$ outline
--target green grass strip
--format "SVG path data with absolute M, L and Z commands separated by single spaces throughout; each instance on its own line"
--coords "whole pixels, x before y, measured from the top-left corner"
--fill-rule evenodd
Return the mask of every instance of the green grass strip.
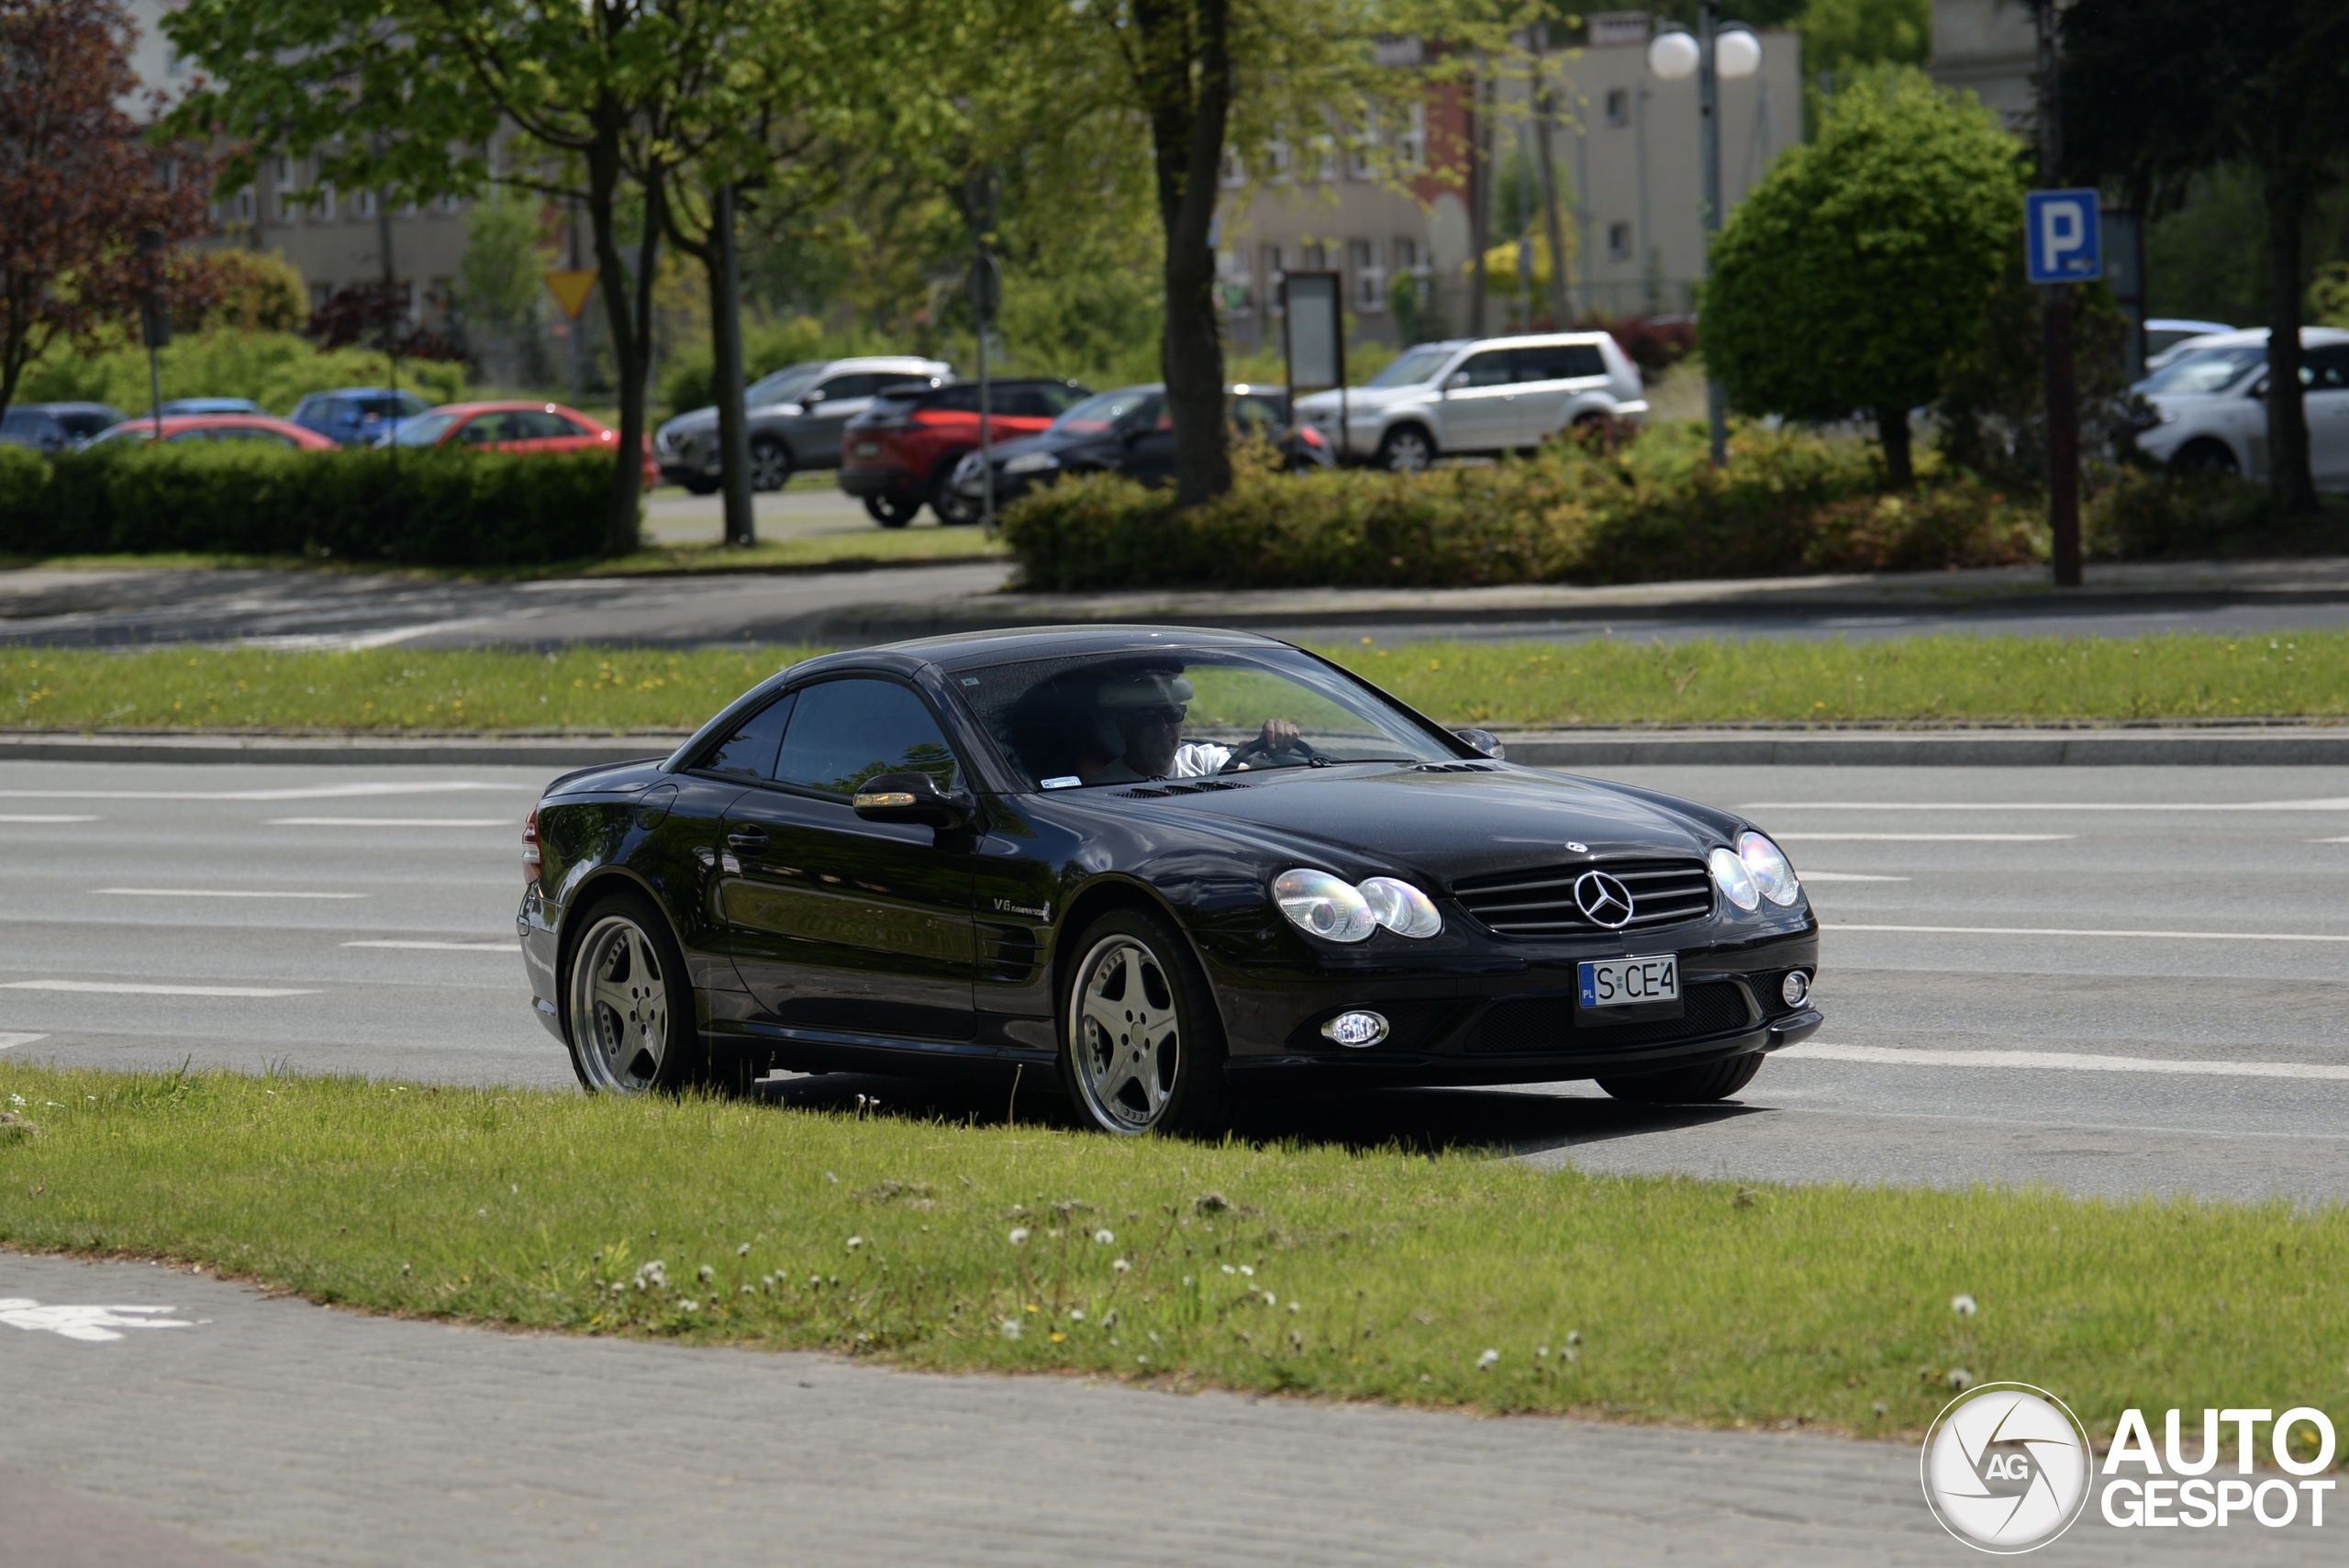
M 1509 726 L 1880 721 L 1941 723 L 2349 717 L 2349 630 L 2306 630 L 2250 636 L 2169 635 L 2127 639 L 1935 636 L 1861 642 L 1807 639 L 1658 642 L 1344 644 L 1322 650 L 1425 710 L 1454 722 Z M 697 651 L 572 649 L 560 652 L 389 650 L 332 654 L 186 647 L 130 651 L 0 648 L 0 725 L 72 729 L 161 728 L 367 730 L 692 729 L 754 681 L 814 650 Z
M 387 1312 L 573 1332 L 877 1355 L 913 1368 L 1074 1373 L 1325 1396 L 1715 1425 L 1794 1423 L 1879 1437 L 1919 1430 L 1948 1398 L 1953 1371 L 2049 1387 L 2105 1436 L 2124 1407 L 2318 1405 L 2347 1419 L 2349 1213 L 2178 1201 L 2081 1202 L 2043 1192 L 1744 1186 L 1691 1179 L 1591 1177 L 1474 1155 L 1147 1140 L 772 1108 L 716 1099 L 629 1102 L 532 1091 L 440 1089 L 344 1079 L 109 1073 L 0 1063 L 0 1104 L 39 1130 L 0 1129 L 0 1243 L 21 1249 L 184 1259 L 315 1299 Z

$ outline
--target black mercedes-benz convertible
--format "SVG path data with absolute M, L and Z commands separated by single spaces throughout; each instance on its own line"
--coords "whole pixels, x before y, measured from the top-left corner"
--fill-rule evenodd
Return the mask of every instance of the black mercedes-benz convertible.
M 1746 1085 L 1768 1051 L 1811 1035 L 1819 926 L 1779 847 L 1733 814 L 1644 790 L 1509 764 L 1489 734 L 1447 729 L 1348 672 L 1289 644 L 1237 633 L 1106 626 L 953 636 L 829 655 L 794 665 L 745 694 L 668 758 L 594 768 L 556 780 L 529 818 L 519 931 L 537 1009 L 590 1090 L 624 1093 L 747 1081 L 773 1068 L 915 1073 L 991 1063 L 1053 1069 L 1082 1117 L 1104 1131 L 1213 1130 L 1252 1086 L 1508 1084 L 1591 1078 L 1619 1099 L 1715 1101 Z

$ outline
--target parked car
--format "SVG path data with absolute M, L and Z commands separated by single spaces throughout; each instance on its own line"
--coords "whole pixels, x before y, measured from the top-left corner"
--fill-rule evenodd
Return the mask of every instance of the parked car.
M 430 406 L 411 391 L 361 387 L 314 394 L 301 399 L 291 415 L 292 420 L 344 445 L 362 445 L 373 442 L 390 424 L 428 411 Z
M 1241 633 L 1125 626 L 979 633 L 830 654 L 787 668 L 739 697 L 670 756 L 573 772 L 550 784 L 524 828 L 518 932 L 535 1010 L 590 1091 L 625 1095 L 751 1080 L 764 1070 L 1054 1073 L 1080 1122 L 1105 1134 L 1215 1133 L 1251 1090 L 1595 1081 L 1615 1098 L 1643 1104 L 1717 1102 L 1742 1090 L 1771 1052 L 1813 1035 L 1820 926 L 1788 857 L 1738 812 L 1506 762 L 1491 734 L 1445 729 L 1356 675 L 1290 645 Z
M 1640 371 L 1610 336 L 1600 331 L 1424 343 L 1410 348 L 1363 386 L 1310 395 L 1298 400 L 1298 416 L 1341 450 L 1342 461 L 1373 463 L 1397 472 L 1417 472 L 1442 456 L 1530 449 L 1574 424 L 1613 420 L 1641 425 L 1648 413 Z
M 843 492 L 863 499 L 869 514 L 885 528 L 905 527 L 927 501 L 941 524 L 963 525 L 979 522 L 979 510 L 953 489 L 953 473 L 963 455 L 977 449 L 980 440 L 979 386 L 975 382 L 939 383 L 918 381 L 887 387 L 846 425 L 839 483 Z M 1071 380 L 1009 379 L 989 382 L 989 446 L 1041 433 L 1062 414 L 1091 394 L 1091 389 Z
M 2168 362 L 2181 348 L 2202 337 L 2232 332 L 2236 329 L 2229 324 L 2187 318 L 2152 318 L 2145 321 L 2146 371 L 2150 373 Z
M 508 400 L 443 405 L 400 423 L 395 444 L 405 447 L 449 447 L 518 452 L 551 453 L 618 450 L 618 433 L 580 411 L 554 403 Z M 658 483 L 659 472 L 650 454 L 649 442 L 643 463 L 647 488 Z
M 2134 385 L 2152 409 L 2154 422 L 2136 432 L 2136 445 L 2146 456 L 2188 471 L 2221 473 L 2265 481 L 2268 472 L 2267 393 L 2268 331 L 2257 328 L 2196 339 L 2166 364 Z M 2310 328 L 2302 329 L 2302 382 L 2313 479 L 2321 490 L 2349 490 L 2349 329 Z
M 85 402 L 59 402 L 55 403 L 11 405 L 0 418 L 0 442 L 28 446 L 49 452 L 80 449 L 128 417 L 121 411 L 107 405 Z
M 266 410 L 251 399 L 235 397 L 192 397 L 166 400 L 161 406 L 160 412 L 166 417 L 177 415 L 238 414 L 265 414 Z
M 950 363 L 916 357 L 871 357 L 800 362 L 776 372 L 751 384 L 746 391 L 751 477 L 755 491 L 779 491 L 796 470 L 839 467 L 842 430 L 850 419 L 865 411 L 881 388 L 912 380 L 941 381 L 953 375 Z M 717 409 L 713 406 L 680 414 L 659 428 L 653 445 L 662 476 L 700 495 L 713 493 L 720 484 L 723 458 L 718 447 Z
M 1160 383 L 1098 393 L 1065 411 L 1042 433 L 994 448 L 995 497 L 998 507 L 1068 473 L 1115 472 L 1151 485 L 1172 482 L 1174 463 L 1173 423 Z M 1330 443 L 1310 425 L 1291 428 L 1286 388 L 1237 383 L 1227 389 L 1227 407 L 1239 432 L 1275 442 L 1292 471 L 1329 466 L 1335 462 Z M 985 480 L 978 452 L 967 453 L 954 471 L 954 490 L 974 511 L 982 503 Z
M 90 445 L 129 445 L 156 439 L 174 444 L 207 441 L 250 441 L 307 450 L 334 450 L 339 443 L 311 428 L 273 416 L 230 414 L 165 416 L 159 421 L 152 416 L 143 416 L 123 421 L 101 434 Z

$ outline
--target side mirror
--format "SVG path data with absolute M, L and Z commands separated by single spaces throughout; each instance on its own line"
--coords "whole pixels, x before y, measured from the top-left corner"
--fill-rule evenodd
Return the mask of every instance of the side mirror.
M 881 774 L 866 782 L 852 797 L 852 807 L 860 818 L 868 821 L 925 826 L 942 830 L 959 829 L 968 825 L 974 814 L 974 803 L 964 795 L 942 791 L 932 775 L 921 773 Z
M 1446 392 L 1464 389 L 1471 385 L 1471 379 L 1468 373 L 1465 370 L 1455 372 L 1445 379 L 1442 386 Z
M 797 401 L 805 406 L 811 406 L 825 400 L 827 394 L 822 388 L 814 388 L 801 395 Z
M 1498 738 L 1489 731 L 1479 728 L 1462 728 L 1453 731 L 1459 739 L 1485 756 L 1496 760 L 1504 760 L 1505 747 Z

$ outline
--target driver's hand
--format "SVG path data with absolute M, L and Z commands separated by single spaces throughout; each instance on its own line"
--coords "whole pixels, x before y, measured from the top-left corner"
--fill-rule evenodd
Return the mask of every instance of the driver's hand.
M 1284 752 L 1292 748 L 1301 738 L 1301 731 L 1295 722 L 1282 718 L 1272 718 L 1264 722 L 1260 732 L 1259 744 L 1264 751 L 1272 753 Z

